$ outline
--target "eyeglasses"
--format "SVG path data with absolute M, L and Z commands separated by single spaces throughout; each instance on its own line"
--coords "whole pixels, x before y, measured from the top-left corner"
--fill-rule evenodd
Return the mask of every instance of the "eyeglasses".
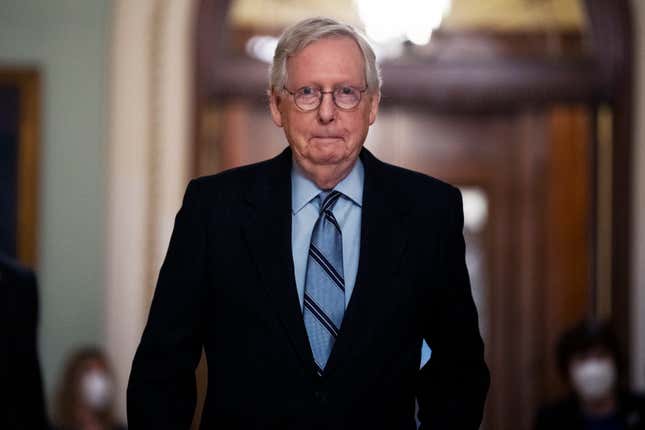
M 356 88 L 351 86 L 340 86 L 331 91 L 322 91 L 320 88 L 305 86 L 293 92 L 284 87 L 282 88 L 288 93 L 293 96 L 294 102 L 299 109 L 306 112 L 314 110 L 318 108 L 322 102 L 324 94 L 331 94 L 335 106 L 342 110 L 351 110 L 357 107 L 361 100 L 362 93 L 367 90 L 367 86 L 363 89 Z

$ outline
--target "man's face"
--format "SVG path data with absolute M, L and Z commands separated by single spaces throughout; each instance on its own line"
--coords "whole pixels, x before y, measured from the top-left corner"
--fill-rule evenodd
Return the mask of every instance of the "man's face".
M 357 107 L 349 111 L 339 109 L 334 103 L 331 94 L 325 94 L 319 107 L 310 112 L 304 112 L 297 107 L 292 96 L 287 92 L 275 88 L 271 98 L 271 111 L 273 120 L 279 127 L 283 127 L 296 161 L 304 169 L 305 173 L 312 173 L 330 167 L 345 170 L 353 165 L 359 154 L 367 134 L 369 126 L 374 122 L 378 108 L 378 96 L 364 92 Z M 363 56 L 356 42 L 349 37 L 323 39 L 312 43 L 287 61 L 287 81 L 285 86 L 289 91 L 294 92 L 303 87 L 319 88 L 323 91 L 331 91 L 341 86 L 349 86 L 361 89 L 366 87 Z

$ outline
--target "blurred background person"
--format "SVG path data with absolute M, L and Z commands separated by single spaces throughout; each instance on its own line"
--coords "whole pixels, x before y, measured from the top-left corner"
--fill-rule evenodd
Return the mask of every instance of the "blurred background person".
M 33 430 L 49 428 L 45 409 L 37 344 L 37 330 L 39 318 L 39 310 L 37 282 L 33 272 L 0 253 L 0 384 L 4 398 L 0 415 L 0 428 L 15 430 L 24 429 Z
M 55 422 L 57 430 L 124 430 L 125 426 L 117 421 L 114 414 L 114 377 L 110 366 L 104 353 L 96 347 L 85 347 L 72 354 L 67 361 L 60 383 L 57 398 Z
M 557 363 L 562 376 L 570 391 L 568 397 L 541 409 L 537 416 L 535 430 L 565 429 L 570 430 L 638 430 L 645 429 L 645 397 L 628 391 L 621 383 L 624 369 L 616 338 L 609 323 L 582 321 L 564 333 L 559 340 L 557 346 Z

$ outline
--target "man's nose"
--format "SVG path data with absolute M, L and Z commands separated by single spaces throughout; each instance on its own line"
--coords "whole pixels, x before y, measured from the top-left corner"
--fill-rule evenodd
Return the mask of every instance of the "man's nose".
M 320 122 L 324 123 L 328 123 L 334 120 L 336 111 L 336 107 L 333 100 L 333 94 L 329 93 L 322 94 L 322 99 L 320 105 L 318 109 L 318 117 Z

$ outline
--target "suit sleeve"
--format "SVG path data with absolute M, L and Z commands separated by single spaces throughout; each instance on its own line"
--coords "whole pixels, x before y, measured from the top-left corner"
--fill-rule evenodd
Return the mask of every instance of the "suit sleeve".
M 419 373 L 417 396 L 419 404 L 419 418 L 422 429 L 446 429 L 475 430 L 479 428 L 490 380 L 489 372 L 484 360 L 484 346 L 479 332 L 477 311 L 472 296 L 469 278 L 465 261 L 465 245 L 463 235 L 463 207 L 460 192 L 456 189 L 452 189 L 449 215 L 439 235 L 441 239 L 438 284 L 428 287 L 429 311 L 424 322 L 424 338 L 432 350 L 431 360 Z
M 196 402 L 195 370 L 200 357 L 202 345 L 202 305 L 205 293 L 204 282 L 206 243 L 205 225 L 200 210 L 199 187 L 197 182 L 193 181 L 188 185 L 182 206 L 176 217 L 174 228 L 167 253 L 159 275 L 147 323 L 134 359 L 128 385 L 127 396 L 128 427 L 132 430 L 143 429 L 188 429 L 191 424 Z

